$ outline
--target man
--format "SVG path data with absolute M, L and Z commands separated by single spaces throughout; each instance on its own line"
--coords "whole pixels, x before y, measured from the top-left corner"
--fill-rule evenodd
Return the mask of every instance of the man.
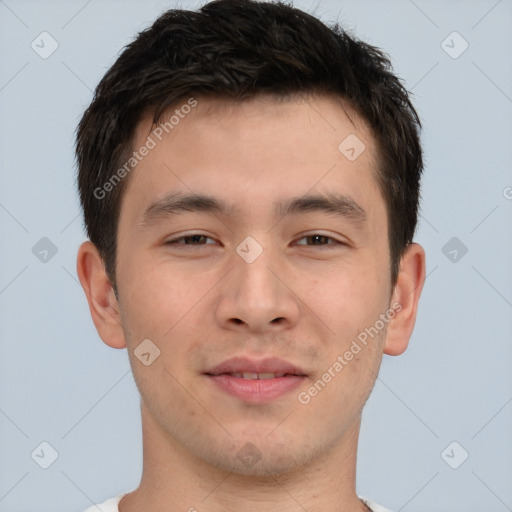
M 97 87 L 94 99 L 80 122 L 77 136 L 78 184 L 89 237 L 78 250 L 77 269 L 97 331 L 104 342 L 114 348 L 127 348 L 134 377 L 141 395 L 144 461 L 140 487 L 89 509 L 128 512 L 315 511 L 337 512 L 386 511 L 384 507 L 357 495 L 355 479 L 357 444 L 362 410 L 374 384 L 383 354 L 398 355 L 406 349 L 413 328 L 425 273 L 424 249 L 412 242 L 416 224 L 422 159 L 417 113 L 383 53 L 289 5 L 241 0 L 216 0 L 195 11 L 169 10 L 127 47 Z

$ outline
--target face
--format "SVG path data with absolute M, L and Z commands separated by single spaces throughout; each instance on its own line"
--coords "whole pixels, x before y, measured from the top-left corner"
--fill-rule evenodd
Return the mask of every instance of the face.
M 348 117 L 339 102 L 324 96 L 280 101 L 262 96 L 239 104 L 198 97 L 196 106 L 167 132 L 155 137 L 149 116 L 138 125 L 134 147 L 141 148 L 151 136 L 155 143 L 133 170 L 123 196 L 118 231 L 117 263 L 118 305 L 134 376 L 142 397 L 144 420 L 173 444 L 217 467 L 243 474 L 266 474 L 294 470 L 336 449 L 354 427 L 373 386 L 381 359 L 391 296 L 390 270 L 386 208 L 376 182 L 376 150 L 369 130 L 354 113 Z

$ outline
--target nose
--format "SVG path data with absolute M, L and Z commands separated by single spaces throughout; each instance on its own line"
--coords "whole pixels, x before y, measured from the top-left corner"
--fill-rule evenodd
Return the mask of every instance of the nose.
M 264 249 L 255 261 L 249 263 L 235 253 L 232 259 L 232 269 L 221 282 L 218 289 L 219 295 L 216 311 L 216 320 L 222 328 L 242 332 L 259 333 L 272 331 L 276 333 L 293 327 L 300 317 L 300 300 L 291 289 L 292 285 L 290 276 L 286 271 L 286 265 L 269 249 Z

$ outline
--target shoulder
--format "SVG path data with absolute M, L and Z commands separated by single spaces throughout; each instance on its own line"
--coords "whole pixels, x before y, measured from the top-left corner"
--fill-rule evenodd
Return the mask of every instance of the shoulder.
M 361 501 L 365 504 L 370 508 L 372 512 L 392 512 L 392 511 L 368 499 L 361 497 L 359 497 Z
M 108 499 L 100 504 L 94 505 L 85 510 L 84 512 L 119 512 L 118 505 L 120 501 L 124 494 Z

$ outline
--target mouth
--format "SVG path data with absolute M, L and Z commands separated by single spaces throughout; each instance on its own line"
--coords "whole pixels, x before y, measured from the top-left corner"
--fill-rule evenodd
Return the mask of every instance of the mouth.
M 291 392 L 303 383 L 307 376 L 304 370 L 284 360 L 277 358 L 269 358 L 261 360 L 242 358 L 229 359 L 204 373 L 215 385 L 217 389 L 243 402 L 250 403 L 269 403 Z
M 226 375 L 233 377 L 240 378 L 251 380 L 266 380 L 285 377 L 294 376 L 299 376 L 291 373 L 285 373 L 263 372 L 258 373 L 254 372 L 230 372 L 232 373 L 211 374 L 207 374 L 211 376 Z

